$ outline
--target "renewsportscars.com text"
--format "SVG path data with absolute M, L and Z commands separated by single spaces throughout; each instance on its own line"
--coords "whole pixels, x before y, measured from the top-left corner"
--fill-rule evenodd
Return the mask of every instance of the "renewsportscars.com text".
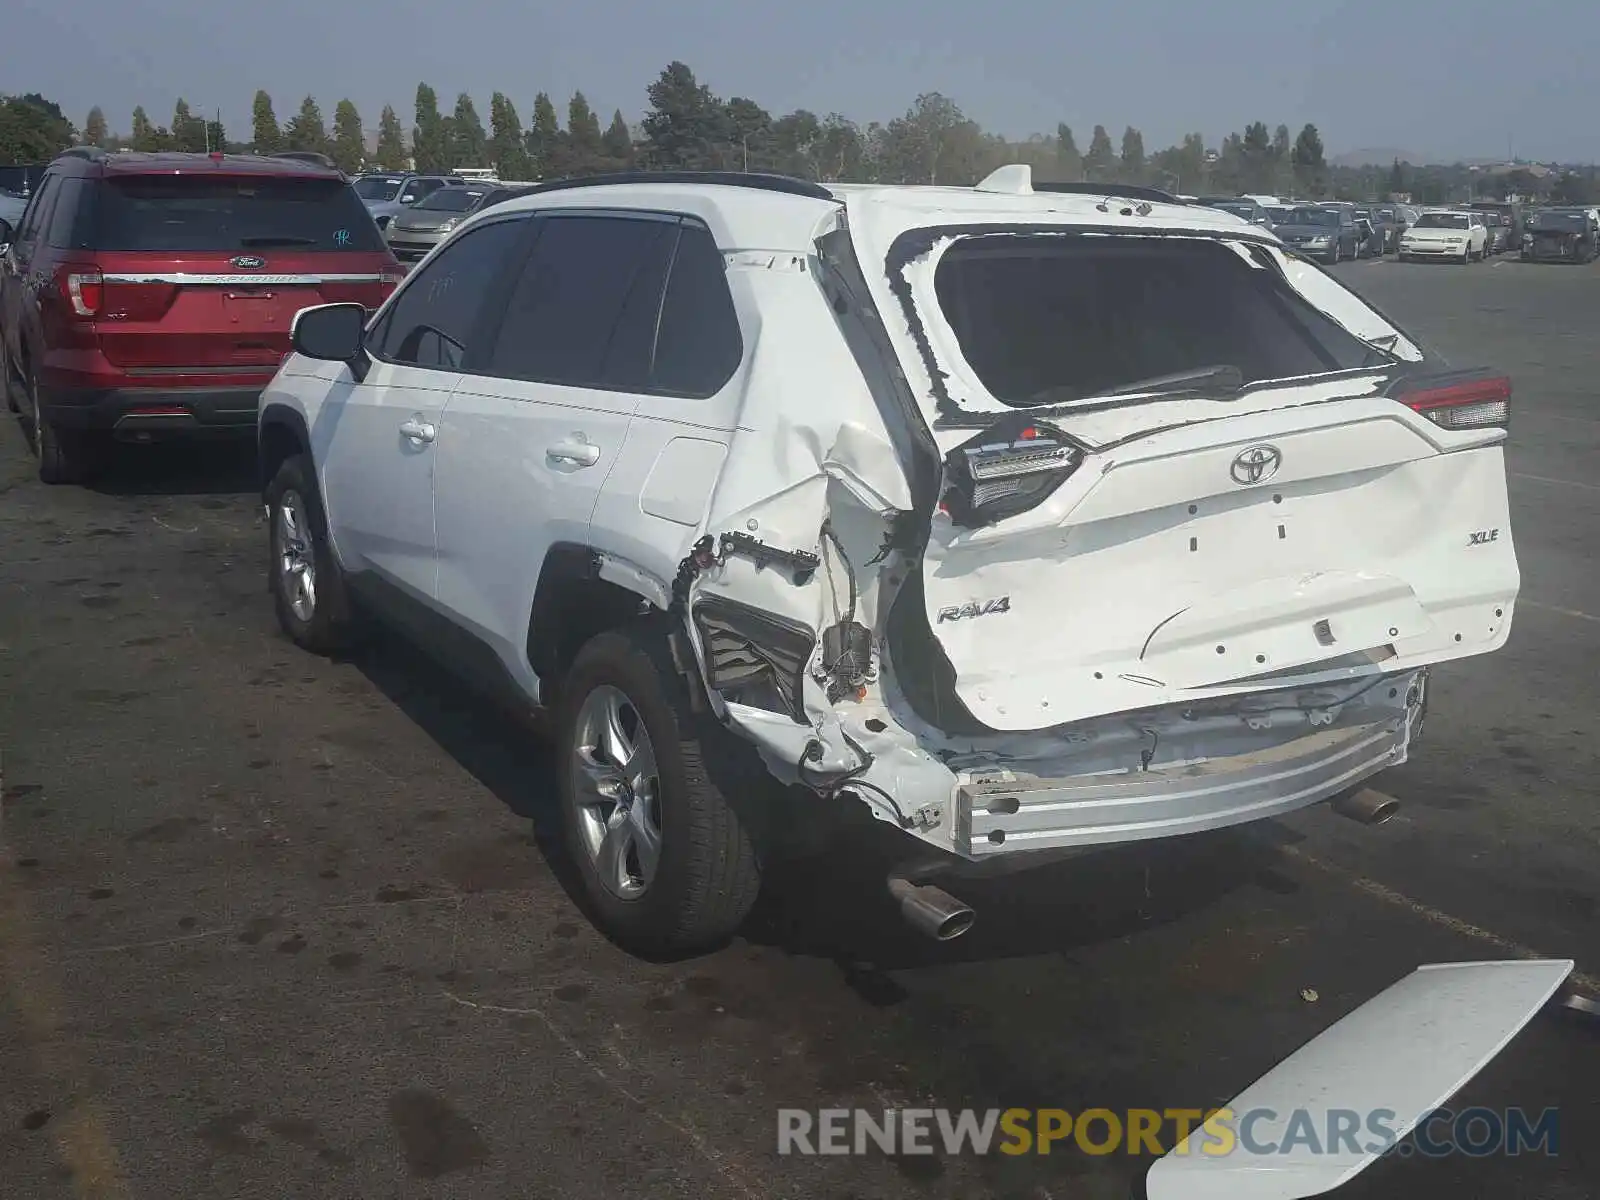
M 863 1109 L 778 1109 L 778 1151 L 779 1155 L 946 1154 L 1050 1154 L 1054 1148 L 1101 1156 L 1115 1153 L 1158 1156 L 1168 1152 L 1222 1157 L 1234 1154 L 1270 1156 L 1298 1153 L 1337 1155 L 1418 1154 L 1428 1157 L 1557 1154 L 1559 1111 L 1552 1108 L 1533 1115 L 1520 1109 L 1438 1109 L 1422 1117 L 1409 1140 L 1401 1140 L 1404 1123 L 1393 1110 L 1330 1110 L 1132 1109 L 1121 1112 L 1096 1107 L 1075 1113 L 1062 1109 L 959 1110 L 906 1108 L 875 1111 Z

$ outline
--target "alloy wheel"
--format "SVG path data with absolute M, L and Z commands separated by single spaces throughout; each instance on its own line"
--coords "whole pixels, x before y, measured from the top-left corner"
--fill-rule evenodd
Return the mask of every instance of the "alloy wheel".
M 282 492 L 276 511 L 277 561 L 280 588 L 293 614 L 299 621 L 310 622 L 316 613 L 316 571 L 314 546 L 307 518 L 305 502 L 298 492 L 291 489 Z
M 587 694 L 577 714 L 571 750 L 579 836 L 600 883 L 611 895 L 623 900 L 637 900 L 647 892 L 656 877 L 662 846 L 660 781 L 653 743 L 637 708 L 625 693 L 612 685 L 601 685 Z

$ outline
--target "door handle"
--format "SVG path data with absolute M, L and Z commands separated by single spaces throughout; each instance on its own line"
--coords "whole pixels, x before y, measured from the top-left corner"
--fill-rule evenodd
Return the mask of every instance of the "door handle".
M 594 466 L 600 458 L 600 448 L 588 441 L 585 434 L 580 432 L 572 434 L 571 438 L 554 444 L 547 449 L 547 459 L 556 462 L 567 462 L 582 467 Z
M 399 429 L 401 434 L 416 444 L 430 443 L 434 441 L 436 436 L 436 428 L 433 424 L 423 421 L 418 417 L 414 417 L 400 424 Z

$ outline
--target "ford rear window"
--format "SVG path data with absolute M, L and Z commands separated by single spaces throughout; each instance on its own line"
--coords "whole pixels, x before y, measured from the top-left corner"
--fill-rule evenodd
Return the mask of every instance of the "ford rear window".
M 111 251 L 239 251 L 246 250 L 349 251 L 381 252 L 385 247 L 369 213 L 348 184 L 340 180 L 242 176 L 135 176 L 105 179 L 96 190 L 91 237 L 94 248 Z

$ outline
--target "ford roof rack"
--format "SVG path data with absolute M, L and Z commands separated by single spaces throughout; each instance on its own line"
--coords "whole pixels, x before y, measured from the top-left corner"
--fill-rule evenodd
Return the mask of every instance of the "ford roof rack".
M 535 194 L 576 188 L 625 184 L 674 184 L 689 183 L 728 186 L 782 193 L 832 201 L 837 199 L 832 192 L 818 184 L 798 178 L 776 174 L 709 170 L 674 170 L 670 171 L 631 171 L 570 178 L 535 184 L 522 194 Z

